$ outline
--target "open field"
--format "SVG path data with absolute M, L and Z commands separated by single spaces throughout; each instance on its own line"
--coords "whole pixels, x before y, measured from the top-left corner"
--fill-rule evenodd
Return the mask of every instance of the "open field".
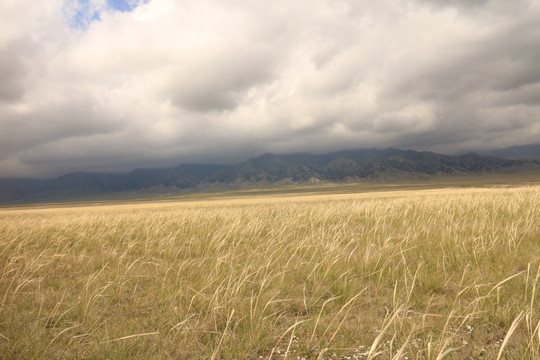
M 540 359 L 540 185 L 515 187 L 442 189 L 352 193 L 325 192 L 284 194 L 255 192 L 235 198 L 211 198 L 174 201 L 6 209 L 0 209 L 0 358 L 175 359 L 470 359 Z

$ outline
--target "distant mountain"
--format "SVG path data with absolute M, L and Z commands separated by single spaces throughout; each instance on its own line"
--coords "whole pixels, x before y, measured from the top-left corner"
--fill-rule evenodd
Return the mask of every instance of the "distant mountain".
M 172 168 L 150 169 L 137 169 L 125 174 L 92 173 L 76 172 L 45 180 L 29 179 L 0 179 L 0 202 L 34 202 L 136 191 L 148 192 L 228 186 L 240 187 L 273 184 L 279 185 L 330 182 L 395 181 L 402 179 L 425 179 L 443 175 L 448 176 L 533 170 L 540 170 L 540 160 L 511 160 L 471 153 L 457 156 L 443 155 L 438 153 L 391 149 L 367 149 L 340 151 L 322 155 L 299 153 L 279 155 L 269 153 L 243 162 L 235 166 L 227 166 L 208 164 L 185 164 Z
M 169 187 L 180 189 L 184 189 L 196 187 L 203 179 L 211 175 L 220 169 L 226 169 L 226 166 L 207 164 L 184 164 L 173 168 L 157 169 L 136 169 L 123 176 L 122 180 L 111 190 L 120 191 L 158 187 Z
M 441 175 L 464 175 L 474 173 L 483 173 L 498 172 L 528 168 L 540 168 L 540 163 L 525 161 L 515 161 L 483 156 L 475 154 L 468 154 L 457 156 L 444 155 L 431 152 L 420 152 L 409 150 L 388 149 L 384 150 L 372 149 L 360 149 L 362 150 L 341 151 L 318 156 L 306 153 L 301 153 L 284 155 L 266 154 L 256 158 L 245 161 L 237 166 L 226 169 L 221 169 L 204 180 L 203 183 L 216 184 L 275 183 L 304 183 L 326 181 L 336 182 L 347 181 L 376 180 L 389 181 L 406 178 L 424 178 Z
M 477 153 L 484 155 L 502 158 L 507 159 L 540 159 L 540 144 L 534 144 L 536 145 L 531 145 L 515 146 L 501 149 L 497 149 L 488 151 L 480 151 Z

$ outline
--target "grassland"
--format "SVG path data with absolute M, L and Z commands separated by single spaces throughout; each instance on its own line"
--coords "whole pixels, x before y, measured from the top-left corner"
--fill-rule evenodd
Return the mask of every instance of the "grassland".
M 419 190 L 334 194 L 244 194 L 241 198 L 209 199 L 106 205 L 0 209 L 0 358 L 139 359 L 376 359 L 540 359 L 540 185 L 513 187 Z

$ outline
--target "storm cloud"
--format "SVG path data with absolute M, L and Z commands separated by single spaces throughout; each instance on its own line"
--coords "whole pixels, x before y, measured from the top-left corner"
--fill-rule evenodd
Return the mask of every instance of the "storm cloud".
M 243 0 L 148 0 L 144 1 L 64 0 L 0 2 L 0 176 L 52 176 L 71 171 L 125 171 L 137 167 L 165 166 L 193 162 L 233 163 L 269 151 L 279 153 L 306 151 L 318 153 L 349 148 L 398 147 L 454 153 L 466 149 L 485 149 L 539 142 L 540 132 L 540 0 L 525 1 L 483 0 L 473 1 L 399 0 L 368 1 L 356 0 L 318 1 L 297 0 L 262 2 Z

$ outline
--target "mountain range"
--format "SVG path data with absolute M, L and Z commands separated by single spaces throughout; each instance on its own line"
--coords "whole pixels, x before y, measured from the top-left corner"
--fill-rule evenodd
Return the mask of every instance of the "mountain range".
M 389 182 L 404 179 L 427 179 L 439 176 L 457 176 L 525 171 L 530 170 L 540 170 L 540 160 L 530 160 L 526 159 L 512 160 L 471 153 L 455 156 L 445 155 L 431 152 L 395 149 L 391 148 L 382 150 L 373 148 L 333 152 L 321 155 L 306 153 L 298 153 L 279 155 L 268 153 L 233 166 L 209 164 L 185 164 L 170 168 L 148 169 L 136 169 L 128 173 L 96 173 L 78 172 L 66 174 L 52 179 L 0 179 L 0 203 L 48 201 L 125 192 L 160 192 L 193 189 L 206 189 L 226 186 L 238 188 L 252 186 L 275 185 L 310 184 L 325 182 L 351 182 L 372 181 Z

